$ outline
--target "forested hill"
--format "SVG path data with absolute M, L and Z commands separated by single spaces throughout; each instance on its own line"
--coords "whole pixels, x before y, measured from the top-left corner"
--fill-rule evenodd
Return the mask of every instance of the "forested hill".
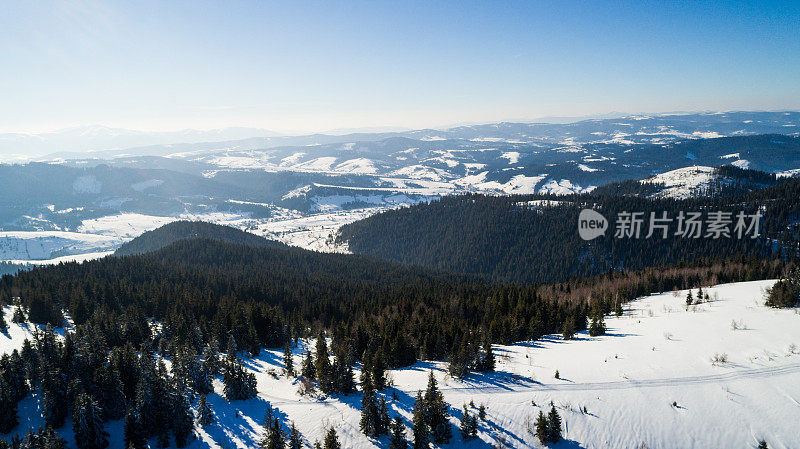
M 260 347 L 282 346 L 293 335 L 309 335 L 310 329 L 329 329 L 336 341 L 352 349 L 348 357 L 358 357 L 367 347 L 380 348 L 390 364 L 397 366 L 413 363 L 419 354 L 441 359 L 465 341 L 480 342 L 492 328 L 495 340 L 515 341 L 559 331 L 567 320 L 579 329 L 585 325 L 586 305 L 541 298 L 531 287 L 507 287 L 482 283 L 470 276 L 444 274 L 428 269 L 381 261 L 367 256 L 319 253 L 295 248 L 261 248 L 209 239 L 183 239 L 152 253 L 37 268 L 0 280 L 0 303 L 8 303 L 18 295 L 32 322 L 63 324 L 62 310 L 69 313 L 75 325 L 88 325 L 101 332 L 111 347 L 132 343 L 135 347 L 156 337 L 179 342 L 228 341 L 231 336 L 241 350 L 257 351 Z M 147 318 L 163 323 L 163 333 L 152 337 Z
M 385 212 L 342 227 L 336 240 L 348 243 L 350 251 L 401 262 L 426 266 L 449 271 L 485 275 L 504 281 L 525 282 L 559 282 L 574 276 L 588 276 L 612 270 L 628 270 L 688 261 L 701 257 L 725 257 L 737 254 L 765 257 L 776 255 L 797 255 L 798 230 L 797 223 L 800 216 L 800 180 L 795 179 L 754 192 L 739 195 L 681 200 L 609 195 L 533 196 L 500 197 L 477 195 L 449 197 L 429 203 Z M 738 212 L 753 214 L 760 206 L 763 216 L 759 238 L 706 238 L 708 214 L 714 211 L 731 211 L 733 222 L 727 227 L 733 232 Z M 605 235 L 590 241 L 583 241 L 578 234 L 578 215 L 583 208 L 592 208 L 602 213 L 609 221 Z M 615 238 L 615 223 L 621 212 L 643 212 L 640 238 Z M 701 238 L 675 237 L 679 211 L 702 213 L 703 226 Z M 648 233 L 650 212 L 670 217 L 669 238 L 663 239 L 659 230 L 650 238 L 645 238 Z
M 121 256 L 145 253 L 155 251 L 182 239 L 201 238 L 243 244 L 256 247 L 286 247 L 283 243 L 268 239 L 230 227 L 205 222 L 193 221 L 176 221 L 147 232 L 126 243 L 115 251 L 114 256 Z

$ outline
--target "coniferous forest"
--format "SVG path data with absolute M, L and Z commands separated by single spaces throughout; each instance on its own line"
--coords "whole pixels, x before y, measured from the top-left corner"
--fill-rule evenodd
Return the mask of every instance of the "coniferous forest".
M 793 254 L 794 230 L 781 225 L 795 217 L 797 198 L 789 196 L 800 184 L 789 182 L 746 195 L 710 200 L 706 203 L 624 197 L 598 198 L 604 211 L 636 208 L 729 207 L 730 198 L 745 207 L 757 198 L 774 205 L 763 232 L 781 238 L 769 246 L 764 239 L 689 242 L 673 246 L 666 256 L 653 256 L 660 243 L 612 246 L 607 264 L 594 275 L 592 270 L 551 283 L 505 282 L 508 275 L 526 281 L 550 277 L 561 256 L 526 275 L 526 268 L 505 266 L 500 262 L 492 270 L 466 269 L 459 262 L 436 269 L 385 261 L 372 256 L 319 253 L 281 245 L 222 226 L 184 222 L 173 223 L 135 239 L 118 255 L 92 261 L 37 267 L 0 277 L 0 304 L 14 308 L 13 321 L 44 326 L 22 348 L 0 358 L 0 433 L 8 433 L 18 425 L 17 406 L 27 395 L 40 392 L 44 426 L 0 444 L 18 448 L 63 447 L 64 443 L 53 430 L 63 428 L 70 416 L 78 448 L 104 448 L 109 444 L 104 422 L 124 419 L 126 447 L 187 445 L 197 421 L 201 426 L 213 423 L 216 417 L 206 398 L 218 379 L 228 401 L 248 400 L 258 395 L 255 376 L 245 365 L 264 348 L 284 348 L 285 375 L 301 377 L 305 392 L 318 391 L 326 395 L 347 395 L 361 390 L 361 431 L 372 438 L 387 435 L 395 448 L 407 443 L 403 425 L 389 413 L 385 395 L 375 394 L 386 388 L 385 369 L 409 366 L 420 360 L 446 361 L 450 377 L 463 378 L 474 372 L 492 372 L 496 364 L 491 344 L 535 340 L 547 334 L 561 334 L 565 340 L 586 329 L 591 337 L 606 333 L 603 315 L 621 313 L 622 304 L 646 294 L 730 282 L 784 277 L 770 293 L 774 307 L 797 303 L 797 264 Z M 542 232 L 530 234 L 538 243 L 575 212 L 569 207 L 530 211 L 523 199 L 465 196 L 395 212 L 400 221 L 407 214 L 435 217 L 443 208 L 458 212 L 448 226 L 472 219 L 486 227 L 527 224 Z M 431 373 L 427 391 L 417 396 L 410 440 L 418 448 L 452 439 L 447 406 Z M 296 447 L 302 439 L 297 430 L 267 414 L 262 447 Z M 554 410 L 534 425 L 542 443 L 560 439 L 560 419 Z M 464 407 L 461 432 L 463 441 L 475 438 L 479 413 Z M 295 366 L 290 349 L 300 337 L 317 342 Z M 515 248 L 510 233 L 490 233 L 502 248 Z M 323 447 L 338 447 L 337 429 L 329 428 Z M 632 263 L 616 268 L 614 261 L 621 254 Z M 73 330 L 60 336 L 53 330 L 69 325 Z M 601 243 L 594 246 L 595 256 L 606 247 Z M 396 216 L 387 212 L 377 222 Z
M 342 227 L 338 237 L 352 252 L 453 272 L 479 274 L 502 282 L 531 283 L 561 282 L 574 277 L 585 277 L 616 270 L 636 270 L 656 265 L 669 265 L 701 258 L 723 258 L 743 254 L 761 258 L 796 258 L 800 253 L 800 231 L 796 225 L 800 212 L 800 178 L 776 183 L 769 175 L 748 171 L 748 175 L 764 182 L 765 188 L 750 192 L 734 184 L 707 198 L 679 199 L 642 197 L 622 185 L 618 188 L 602 188 L 599 193 L 559 196 L 536 195 L 495 197 L 482 195 L 450 196 L 431 202 L 384 212 Z M 760 209 L 763 215 L 759 238 L 686 238 L 674 237 L 680 212 L 700 212 L 705 216 L 714 211 L 751 214 Z M 579 211 L 590 207 L 603 214 L 610 222 L 605 236 L 589 241 L 582 240 L 577 233 Z M 639 238 L 615 238 L 614 220 L 623 212 L 640 211 L 644 220 Z M 673 220 L 669 238 L 663 239 L 659 231 L 647 239 L 650 212 L 661 218 L 664 213 Z

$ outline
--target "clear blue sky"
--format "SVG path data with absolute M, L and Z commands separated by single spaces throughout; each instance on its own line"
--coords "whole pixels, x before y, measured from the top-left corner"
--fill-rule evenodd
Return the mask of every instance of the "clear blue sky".
M 800 109 L 800 3 L 794 2 L 608 2 L 529 1 L 525 2 L 332 2 L 161 1 L 99 2 L 9 1 L 0 7 L 0 131 L 31 131 L 90 124 L 146 129 L 215 128 L 230 126 L 253 126 L 287 132 L 314 131 L 343 127 L 384 126 L 418 127 L 551 116 L 579 116 L 616 111 L 633 112 L 751 109 Z

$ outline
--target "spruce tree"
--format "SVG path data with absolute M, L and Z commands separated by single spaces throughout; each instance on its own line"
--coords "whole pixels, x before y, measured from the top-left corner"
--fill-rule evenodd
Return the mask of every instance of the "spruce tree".
M 13 397 L 7 382 L 0 374 L 0 433 L 9 433 L 18 423 L 17 402 Z
M 190 408 L 188 399 L 185 392 L 179 392 L 174 403 L 172 414 L 172 428 L 175 438 L 177 447 L 182 448 L 186 446 L 193 431 L 194 425 L 194 418 Z
M 115 420 L 120 419 L 125 415 L 126 403 L 124 392 L 124 387 L 117 371 L 114 366 L 108 364 L 101 367 L 97 372 L 95 384 L 96 384 L 98 399 L 102 409 L 104 420 Z
M 426 422 L 430 431 L 433 442 L 437 444 L 447 444 L 452 436 L 452 431 L 449 419 L 448 406 L 438 388 L 436 379 L 432 371 L 429 374 L 428 384 L 424 398 Z
M 146 437 L 144 431 L 140 425 L 138 416 L 134 410 L 130 410 L 125 414 L 124 429 L 124 442 L 126 448 L 140 449 L 144 449 L 146 445 Z
M 17 305 L 15 309 L 14 313 L 12 316 L 12 322 L 19 324 L 27 322 L 26 321 L 26 316 L 24 311 L 23 310 L 21 305 Z
M 758 445 L 757 448 L 760 449 L 768 449 L 768 446 L 766 441 L 764 440 L 760 440 Z
M 688 311 L 688 307 L 692 305 L 694 301 L 691 290 L 689 290 L 687 295 L 685 303 L 686 302 L 687 309 Z
M 556 409 L 555 406 L 551 406 L 551 409 L 549 413 L 547 418 L 548 428 L 548 438 L 549 442 L 554 443 L 558 443 L 561 439 L 561 429 L 562 425 L 561 418 Z
M 402 420 L 400 416 L 396 416 L 392 422 L 390 428 L 389 443 L 389 449 L 407 449 L 408 445 L 406 439 L 406 430 Z
M 364 373 L 362 388 L 363 392 L 361 404 L 361 410 L 360 429 L 366 436 L 375 437 L 379 435 L 379 413 L 377 400 L 369 372 Z
M 109 445 L 108 440 L 108 434 L 103 428 L 102 411 L 98 403 L 85 393 L 81 393 L 76 397 L 75 406 L 73 412 L 73 429 L 77 447 L 80 449 L 104 449 Z
M 301 371 L 301 375 L 306 378 L 310 380 L 316 380 L 316 369 L 314 361 L 310 350 L 306 350 L 305 356 L 302 361 Z
M 294 377 L 295 374 L 294 369 L 293 357 L 291 348 L 290 344 L 290 340 L 288 340 L 284 346 L 283 360 L 285 369 L 286 377 Z
M 264 434 L 259 444 L 259 449 L 285 449 L 286 441 L 284 433 L 278 420 L 273 418 L 273 419 L 267 418 L 265 424 Z
M 381 397 L 378 402 L 378 434 L 381 435 L 386 434 L 389 430 L 391 420 L 389 415 L 388 404 L 385 398 Z
M 333 427 L 330 427 L 324 439 L 324 443 L 323 445 L 324 449 L 341 449 L 341 445 L 338 439 L 337 433 Z
M 596 316 L 592 318 L 591 324 L 589 328 L 589 336 L 595 336 L 604 335 L 606 332 L 606 327 L 604 321 L 604 319 L 602 315 Z
M 199 424 L 203 427 L 205 427 L 213 423 L 214 423 L 215 419 L 213 411 L 208 403 L 207 398 L 204 393 L 200 398 L 198 405 L 197 416 L 197 420 Z
M 205 369 L 209 376 L 214 377 L 220 373 L 219 346 L 216 338 L 212 338 L 208 345 L 204 350 L 203 357 L 204 364 Z
M 207 359 L 197 366 L 197 371 L 192 374 L 192 388 L 202 395 L 213 393 L 213 370 L 214 370 L 213 366 L 215 362 L 211 362 Z
M 233 363 L 228 365 L 223 376 L 224 388 L 224 395 L 229 401 L 236 400 L 244 400 L 253 398 L 257 396 L 257 387 L 255 375 L 245 369 L 240 360 L 236 359 Z
M 51 367 L 53 368 L 45 368 L 42 378 L 42 413 L 46 424 L 56 429 L 63 426 L 69 408 L 67 387 L 68 383 L 66 378 L 59 368 Z
M 302 449 L 303 445 L 301 433 L 297 429 L 294 422 L 292 422 L 289 432 L 288 439 L 287 443 L 288 449 Z
M 324 335 L 321 331 L 318 336 L 316 344 L 315 365 L 315 370 L 321 391 L 327 394 L 332 392 L 334 388 L 334 382 L 331 363 L 329 357 L 327 343 Z
M 5 319 L 4 314 L 2 308 L 2 306 L 0 306 L 0 333 L 6 333 L 8 328 L 8 325 Z
M 469 413 L 469 411 L 466 405 L 464 404 L 460 430 L 462 440 L 467 441 L 477 438 L 477 417 Z
M 413 449 L 429 449 L 430 433 L 426 417 L 426 406 L 421 392 L 418 392 L 415 401 L 414 407 L 412 411 L 412 419 Z
M 374 357 L 372 361 L 371 370 L 373 385 L 377 391 L 383 391 L 386 387 L 386 376 L 385 372 L 386 366 L 384 357 L 382 352 L 378 351 Z
M 228 340 L 226 352 L 226 365 L 229 366 L 233 365 L 238 359 L 237 355 L 238 349 L 237 343 L 233 335 L 230 335 Z
M 535 423 L 535 435 L 539 440 L 541 444 L 545 445 L 549 443 L 549 424 L 547 419 L 540 409 L 537 419 Z

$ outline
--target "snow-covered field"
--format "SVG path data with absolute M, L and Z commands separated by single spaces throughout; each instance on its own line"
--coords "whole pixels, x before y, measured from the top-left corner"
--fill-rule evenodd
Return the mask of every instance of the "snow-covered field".
M 447 377 L 445 363 L 425 362 L 389 373 L 394 385 L 385 391 L 392 415 L 401 415 L 408 426 L 415 391 L 425 388 L 428 374 L 432 369 L 451 408 L 452 423 L 457 426 L 463 403 L 486 404 L 487 420 L 480 423 L 479 440 L 464 445 L 455 427 L 450 447 L 487 447 L 500 441 L 513 448 L 541 447 L 528 430 L 539 410 L 549 409 L 552 400 L 564 420 L 564 440 L 557 448 L 753 448 L 761 438 L 772 448 L 795 448 L 800 438 L 800 318 L 797 310 L 777 310 L 763 307 L 763 293 L 773 280 L 720 285 L 705 290 L 713 300 L 685 309 L 686 291 L 650 295 L 626 305 L 624 315 L 607 317 L 608 334 L 591 338 L 583 332 L 570 342 L 555 336 L 508 346 L 495 345 L 497 372 L 457 380 Z M 358 430 L 360 395 L 316 399 L 298 395 L 298 383 L 279 376 L 282 367 L 280 350 L 268 350 L 246 363 L 258 378 L 259 398 L 228 403 L 220 396 L 222 385 L 215 381 L 216 394 L 208 396 L 219 422 L 198 431 L 191 448 L 253 447 L 258 441 L 264 409 L 269 402 L 286 424 L 293 420 L 309 444 L 321 439 L 326 428 L 334 425 L 345 448 L 386 447 L 387 439 L 370 440 Z M 27 330 L 11 322 L 11 308 L 5 308 L 10 333 L 0 336 L 0 347 L 5 351 L 20 347 Z M 36 397 L 29 396 L 20 405 L 21 426 L 40 425 Z M 108 424 L 112 447 L 121 447 L 121 421 Z M 712 357 L 725 354 L 727 362 L 713 364 Z M 70 422 L 60 432 L 71 441 Z M 303 348 L 295 349 L 297 365 Z M 553 378 L 557 369 L 561 379 Z
M 231 226 L 291 245 L 318 251 L 347 251 L 343 247 L 333 244 L 332 237 L 341 226 L 389 208 L 410 202 L 398 201 L 396 205 L 386 204 L 354 210 L 336 210 L 310 214 L 303 214 L 292 210 L 275 208 L 273 217 L 262 219 L 252 219 L 248 215 L 227 213 L 182 214 L 177 217 L 168 217 L 128 213 L 117 214 L 84 221 L 77 232 L 53 231 L 16 231 L 0 232 L 0 260 L 17 263 L 52 264 L 69 261 L 84 261 L 106 256 L 124 243 L 145 232 L 177 220 L 198 220 Z

